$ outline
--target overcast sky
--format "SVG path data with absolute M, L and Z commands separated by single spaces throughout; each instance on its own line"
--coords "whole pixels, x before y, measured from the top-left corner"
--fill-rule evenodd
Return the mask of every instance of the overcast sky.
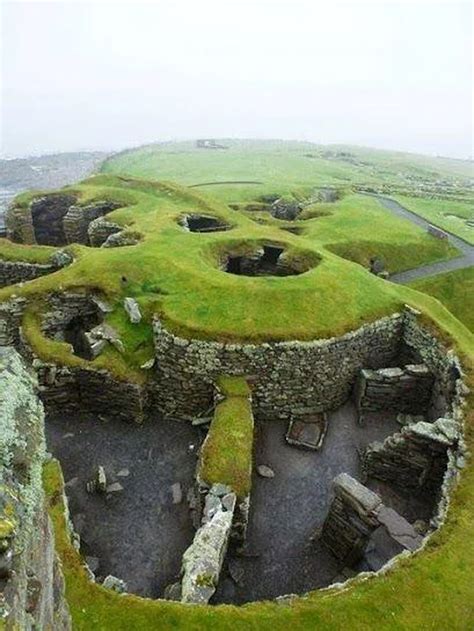
M 325 143 L 348 143 L 462 157 L 472 155 L 472 11 L 470 3 L 400 2 L 341 3 L 310 0 L 158 0 L 153 3 L 65 2 L 4 2 L 2 14 L 2 63 L 1 154 L 10 155 L 85 149 L 114 149 L 142 143 L 177 138 L 216 137 L 267 137 L 305 139 Z

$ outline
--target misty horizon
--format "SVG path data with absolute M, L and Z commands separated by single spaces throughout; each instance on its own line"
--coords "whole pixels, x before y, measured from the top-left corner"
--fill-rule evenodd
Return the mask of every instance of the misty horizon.
M 172 3 L 85 3 L 5 2 L 2 11 L 2 116 L 0 152 L 4 158 L 79 151 L 115 151 L 153 143 L 188 140 L 200 137 L 274 139 L 363 146 L 387 150 L 466 159 L 472 158 L 472 11 L 470 3 L 372 3 L 352 5 L 328 2 L 316 5 L 306 0 L 272 2 L 261 0 L 221 5 L 213 0 L 205 0 L 197 6 L 183 0 Z

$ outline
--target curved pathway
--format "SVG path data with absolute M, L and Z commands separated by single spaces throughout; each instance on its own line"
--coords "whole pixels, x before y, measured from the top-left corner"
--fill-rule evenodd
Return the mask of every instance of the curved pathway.
M 442 230 L 448 234 L 448 239 L 451 244 L 459 250 L 461 254 L 457 257 L 446 261 L 441 261 L 425 265 L 390 276 L 389 280 L 393 282 L 403 284 L 408 283 L 416 279 L 435 275 L 469 267 L 474 266 L 474 246 L 444 229 Z M 431 223 L 415 213 L 407 209 L 394 200 L 380 195 L 368 193 L 363 193 L 376 198 L 383 207 L 400 217 L 406 219 L 419 226 L 427 230 Z

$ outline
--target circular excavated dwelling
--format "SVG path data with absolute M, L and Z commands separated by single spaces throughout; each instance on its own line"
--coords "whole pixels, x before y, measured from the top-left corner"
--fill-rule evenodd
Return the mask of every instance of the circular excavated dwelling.
M 220 262 L 221 269 L 227 273 L 245 276 L 290 276 L 303 274 L 313 268 L 319 263 L 320 259 L 314 252 L 290 251 L 282 244 L 268 243 L 252 248 L 241 247 L 237 246 L 221 253 Z
M 226 223 L 221 219 L 211 216 L 196 214 L 187 215 L 179 219 L 180 225 L 190 232 L 206 233 L 230 230 L 232 226 Z

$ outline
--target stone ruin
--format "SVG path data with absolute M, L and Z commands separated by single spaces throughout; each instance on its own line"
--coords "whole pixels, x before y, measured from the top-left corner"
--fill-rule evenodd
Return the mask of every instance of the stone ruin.
M 333 498 L 319 538 L 345 567 L 356 567 L 365 558 L 371 569 L 377 571 L 394 556 L 405 550 L 414 553 L 422 544 L 423 538 L 408 521 L 392 509 L 384 505 L 379 496 L 350 476 L 342 472 L 333 481 Z
M 39 395 L 48 413 L 75 414 L 79 412 L 141 422 L 150 409 L 160 409 L 167 417 L 200 421 L 201 414 L 212 408 L 218 375 L 252 375 L 252 407 L 258 419 L 287 419 L 290 429 L 317 421 L 319 435 L 311 439 L 312 446 L 324 451 L 327 414 L 352 397 L 362 425 L 370 414 L 392 412 L 404 425 L 382 442 L 369 444 L 361 454 L 361 480 L 356 480 L 342 473 L 333 482 L 334 497 L 317 538 L 342 569 L 379 571 L 396 554 L 415 551 L 423 546 L 424 538 L 443 522 L 450 490 L 463 459 L 462 422 L 463 375 L 457 358 L 446 351 L 440 342 L 418 322 L 417 314 L 411 310 L 379 320 L 338 338 L 308 342 L 283 342 L 254 345 L 244 345 L 181 339 L 166 331 L 158 318 L 154 322 L 155 360 L 146 386 L 120 381 L 107 371 L 90 366 L 63 366 L 37 358 L 21 334 L 21 320 L 25 299 L 14 299 L 0 306 L 0 346 L 9 346 L 1 356 L 15 365 L 15 372 L 25 376 L 19 357 L 11 347 L 16 347 L 32 366 L 39 384 Z M 215 596 L 229 551 L 245 544 L 250 495 L 245 510 L 239 509 L 234 490 L 223 484 L 209 488 L 195 505 L 197 530 L 193 541 L 183 555 L 181 579 L 166 590 L 167 597 L 189 603 L 205 603 Z M 90 356 L 93 340 L 89 336 L 101 323 L 108 306 L 97 296 L 67 293 L 50 296 L 48 309 L 42 319 L 42 333 L 54 339 L 69 342 L 77 354 Z M 4 580 L 10 585 L 5 594 L 20 593 L 15 619 L 38 614 L 33 606 L 27 604 L 24 584 L 13 583 L 8 565 L 12 546 L 21 544 L 31 551 L 31 556 L 20 555 L 16 563 L 39 556 L 50 577 L 54 575 L 55 558 L 39 489 L 36 516 L 45 519 L 41 536 L 34 541 L 27 537 L 28 521 L 21 519 L 3 543 Z M 368 486 L 374 479 L 405 492 L 436 498 L 436 511 L 422 533 Z M 39 578 L 38 602 L 45 598 L 63 617 L 62 629 L 68 628 L 67 608 L 59 590 L 56 600 L 49 598 L 49 579 Z M 15 485 L 15 471 L 9 464 L 4 474 Z M 38 577 L 45 569 L 23 570 Z M 8 380 L 11 370 L 2 369 L 0 377 Z M 303 443 L 308 443 L 305 432 L 297 432 Z M 54 615 L 41 605 L 41 616 Z M 38 431 L 44 431 L 41 417 Z M 233 536 L 238 521 L 238 537 Z
M 94 247 L 116 247 L 122 245 L 132 245 L 138 242 L 139 236 L 124 230 L 123 226 L 105 219 L 106 215 L 119 208 L 124 207 L 122 203 L 109 200 L 97 200 L 84 204 L 80 204 L 77 195 L 73 193 L 50 193 L 50 194 L 34 198 L 27 207 L 13 204 L 7 211 L 6 218 L 6 237 L 16 243 L 45 245 L 61 247 L 72 243 L 77 243 Z M 117 233 L 121 234 L 123 238 L 117 238 Z
M 256 248 L 252 253 L 246 254 L 242 254 L 238 253 L 235 247 L 231 252 L 221 254 L 220 259 L 220 268 L 227 273 L 242 276 L 292 276 L 301 274 L 309 270 L 317 264 L 317 260 L 300 262 L 292 260 L 288 255 L 284 246 L 275 244 L 265 244 Z

